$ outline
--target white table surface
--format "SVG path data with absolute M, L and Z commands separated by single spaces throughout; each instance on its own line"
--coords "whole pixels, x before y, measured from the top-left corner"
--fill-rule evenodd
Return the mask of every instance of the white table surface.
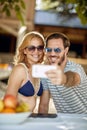
M 0 124 L 0 130 L 87 130 L 87 114 L 65 114 L 59 113 L 57 117 L 55 118 L 42 118 L 38 117 L 36 118 L 30 117 L 20 124 L 8 124 L 6 125 Z

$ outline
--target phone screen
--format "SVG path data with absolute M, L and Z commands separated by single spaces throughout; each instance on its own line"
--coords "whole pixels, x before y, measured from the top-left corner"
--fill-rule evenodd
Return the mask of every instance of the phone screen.
M 54 65 L 33 65 L 32 68 L 32 76 L 38 78 L 47 78 L 46 74 L 45 73 L 46 71 L 56 69 L 56 66 Z

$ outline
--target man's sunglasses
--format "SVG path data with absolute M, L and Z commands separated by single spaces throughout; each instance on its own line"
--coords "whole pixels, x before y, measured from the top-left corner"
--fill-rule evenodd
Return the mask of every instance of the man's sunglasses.
M 62 50 L 59 48 L 45 48 L 45 51 L 49 53 L 51 53 L 53 51 L 56 53 L 60 53 Z
M 37 52 L 38 51 L 42 52 L 44 48 L 44 46 L 42 45 L 40 45 L 36 47 L 34 46 L 29 46 L 27 47 L 29 52 L 34 52 L 37 48 Z

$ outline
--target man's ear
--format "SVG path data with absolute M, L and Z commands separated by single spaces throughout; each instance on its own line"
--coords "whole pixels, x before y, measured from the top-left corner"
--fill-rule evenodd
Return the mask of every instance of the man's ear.
M 69 47 L 68 47 L 66 48 L 65 49 L 65 54 L 68 55 Z

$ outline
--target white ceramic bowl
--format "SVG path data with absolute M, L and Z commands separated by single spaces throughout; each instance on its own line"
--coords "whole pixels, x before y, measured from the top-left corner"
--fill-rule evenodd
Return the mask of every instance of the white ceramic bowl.
M 27 119 L 31 114 L 31 112 L 23 112 L 19 113 L 0 113 L 0 124 L 16 124 L 21 123 Z

